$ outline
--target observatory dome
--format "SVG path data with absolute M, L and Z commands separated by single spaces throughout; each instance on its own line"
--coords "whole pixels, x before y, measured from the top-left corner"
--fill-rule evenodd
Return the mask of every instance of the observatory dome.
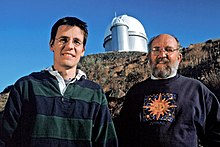
M 143 26 L 136 18 L 126 15 L 120 15 L 122 16 L 115 17 L 107 27 L 104 36 L 104 41 L 103 45 L 106 51 L 136 51 L 147 52 L 147 43 L 148 39 Z

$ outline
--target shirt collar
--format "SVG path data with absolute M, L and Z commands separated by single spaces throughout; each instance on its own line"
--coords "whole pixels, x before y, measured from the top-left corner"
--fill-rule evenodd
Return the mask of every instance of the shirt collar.
M 165 78 L 162 79 L 168 79 L 176 76 L 177 72 L 175 72 L 169 76 Z M 158 78 L 152 75 L 152 74 L 151 72 L 151 76 L 150 76 L 152 80 L 160 80 L 160 78 Z
M 59 74 L 59 72 L 55 70 L 54 70 L 53 66 L 51 66 L 45 69 L 44 70 L 48 71 L 50 74 L 56 77 L 58 77 L 62 79 L 64 78 Z M 76 70 L 76 75 L 75 79 L 78 80 L 80 80 L 82 78 L 87 78 L 86 74 L 81 70 L 79 69 Z M 73 82 L 75 81 L 74 79 Z

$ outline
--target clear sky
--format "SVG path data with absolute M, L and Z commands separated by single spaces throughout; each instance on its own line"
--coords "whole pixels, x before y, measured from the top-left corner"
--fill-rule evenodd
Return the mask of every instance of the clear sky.
M 180 41 L 183 47 L 186 47 L 192 44 L 203 42 L 212 39 L 220 38 L 220 0 L 0 0 L 0 64 L 1 68 L 0 77 L 0 92 L 5 88 L 13 83 L 21 77 L 29 74 L 34 71 L 39 71 L 53 64 L 53 54 L 49 49 L 50 30 L 52 26 L 59 18 L 67 16 L 75 16 L 88 23 L 89 35 L 86 50 L 86 55 L 93 54 L 102 53 L 104 52 L 103 43 L 105 30 L 107 26 L 111 22 L 115 15 L 117 16 L 125 14 L 136 18 L 143 24 L 148 38 L 150 38 L 161 33 L 169 33 L 175 35 Z

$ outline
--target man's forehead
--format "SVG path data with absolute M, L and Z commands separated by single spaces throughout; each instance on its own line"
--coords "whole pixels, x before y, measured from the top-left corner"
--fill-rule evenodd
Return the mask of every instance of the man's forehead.
M 65 32 L 71 30 L 75 28 L 80 28 L 76 26 L 65 25 L 61 25 L 60 27 L 59 25 L 57 32 Z
M 152 43 L 152 46 L 166 46 L 164 45 L 169 46 L 177 46 L 178 44 L 175 38 L 169 35 L 164 34 L 166 35 L 161 35 L 154 39 Z
M 73 35 L 77 35 L 74 33 L 76 33 L 81 36 L 83 37 L 84 36 L 84 32 L 77 26 L 62 25 L 60 26 L 58 27 L 60 28 L 58 28 L 56 36 L 60 36 L 65 35 L 69 36 L 69 37 Z

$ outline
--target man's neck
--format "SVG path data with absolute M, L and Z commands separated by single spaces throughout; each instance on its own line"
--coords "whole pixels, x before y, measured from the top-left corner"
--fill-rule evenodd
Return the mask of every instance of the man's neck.
M 71 79 L 75 78 L 76 74 L 76 68 L 64 69 L 66 68 L 58 68 L 53 66 L 53 69 L 57 71 L 58 71 L 58 73 L 62 76 L 64 80 L 73 80 Z
M 165 78 L 161 78 L 155 77 L 152 73 L 151 75 L 151 79 L 156 80 L 164 79 L 168 79 L 173 77 L 176 76 L 177 73 L 176 72 L 174 73 L 169 76 Z

